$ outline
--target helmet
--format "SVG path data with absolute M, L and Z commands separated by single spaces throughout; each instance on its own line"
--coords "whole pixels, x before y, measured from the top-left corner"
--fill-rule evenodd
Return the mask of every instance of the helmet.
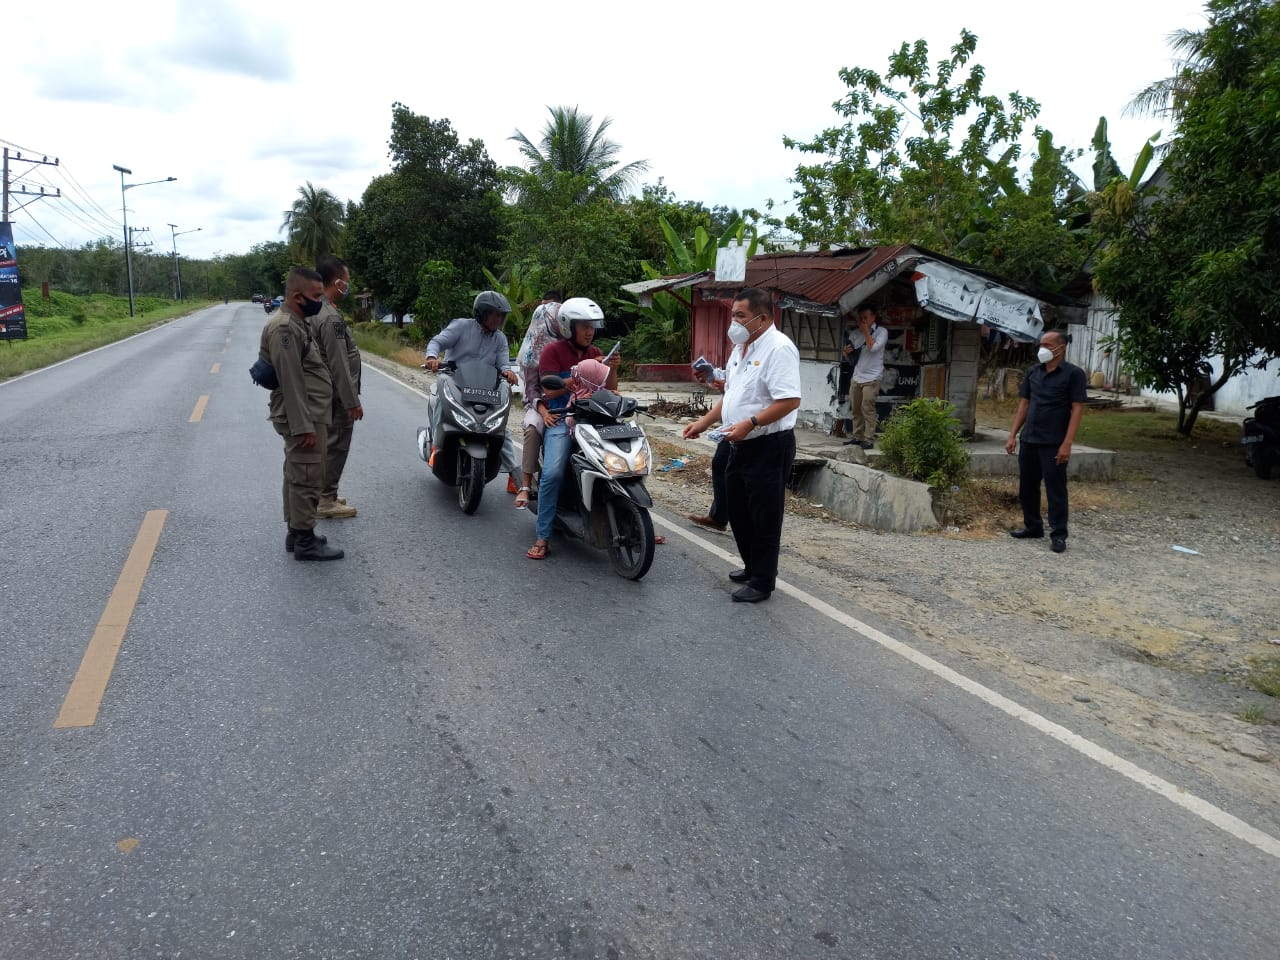
M 558 318 L 561 339 L 571 339 L 573 335 L 573 327 L 580 323 L 588 323 L 598 330 L 604 328 L 604 315 L 602 310 L 593 300 L 583 297 L 574 297 L 565 301 L 560 306 Z
M 480 322 L 484 321 L 486 314 L 496 312 L 505 315 L 511 313 L 511 306 L 506 297 L 495 291 L 487 290 L 480 293 L 475 299 L 473 305 L 473 317 Z
M 555 339 L 561 339 L 562 337 L 558 320 L 560 304 L 555 302 L 551 302 L 540 305 L 535 309 L 529 326 L 537 332 L 538 324 L 542 324 L 546 334 Z

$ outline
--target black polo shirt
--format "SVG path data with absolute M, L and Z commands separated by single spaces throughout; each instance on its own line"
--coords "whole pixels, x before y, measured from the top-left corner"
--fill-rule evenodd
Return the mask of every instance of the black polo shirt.
M 1020 435 L 1022 442 L 1029 443 L 1059 445 L 1065 440 L 1072 404 L 1087 402 L 1086 377 L 1082 368 L 1063 361 L 1052 371 L 1047 371 L 1044 364 L 1035 364 L 1026 371 L 1019 392 L 1020 397 L 1030 400 L 1027 415 Z

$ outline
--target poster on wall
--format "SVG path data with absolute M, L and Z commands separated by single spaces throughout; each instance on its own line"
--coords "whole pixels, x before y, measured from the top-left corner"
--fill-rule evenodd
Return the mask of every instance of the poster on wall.
M 27 334 L 24 308 L 22 303 L 17 266 L 16 249 L 12 233 L 12 228 L 10 222 L 0 222 L 0 340 L 27 339 Z

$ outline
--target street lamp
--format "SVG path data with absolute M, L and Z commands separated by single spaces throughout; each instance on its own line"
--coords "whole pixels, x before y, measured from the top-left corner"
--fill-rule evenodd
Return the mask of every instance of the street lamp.
M 122 210 L 122 218 L 124 222 L 124 238 L 126 253 L 129 301 L 129 311 L 130 317 L 134 317 L 134 296 L 131 260 L 131 244 L 128 230 L 127 217 L 127 209 L 125 203 L 125 192 L 129 189 L 139 186 L 175 181 L 176 177 L 168 177 L 161 180 L 127 184 L 123 181 L 126 174 L 133 175 L 131 170 L 119 165 L 113 165 L 113 169 L 121 174 Z
M 190 230 L 182 231 L 176 231 L 176 225 L 170 222 L 173 244 L 174 270 L 175 286 L 175 300 L 182 300 L 180 274 L 178 254 L 176 247 L 176 236 L 183 235 L 195 232 L 199 232 L 203 228 L 194 228 Z

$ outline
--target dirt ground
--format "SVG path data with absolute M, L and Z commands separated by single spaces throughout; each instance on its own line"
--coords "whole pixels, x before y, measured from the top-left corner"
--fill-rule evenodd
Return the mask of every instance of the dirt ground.
M 1176 453 L 1118 452 L 1118 478 L 1107 482 L 1072 481 L 1070 539 L 1066 554 L 1052 554 L 1047 540 L 1015 542 L 1006 531 L 1021 525 L 1014 478 L 983 480 L 974 496 L 960 497 L 941 532 L 915 535 L 876 532 L 835 518 L 817 504 L 791 497 L 783 534 L 782 579 L 849 597 L 856 606 L 901 627 L 900 635 L 918 634 L 1125 738 L 1154 751 L 1263 813 L 1262 830 L 1280 830 L 1280 701 L 1253 688 L 1251 680 L 1263 666 L 1280 662 L 1280 482 L 1260 480 L 1244 465 L 1237 442 L 1185 443 Z M 675 471 L 653 473 L 648 486 L 658 505 L 677 517 L 706 513 L 711 498 L 708 456 Z M 422 388 L 425 375 L 374 359 L 383 367 Z M 661 464 L 682 450 L 656 442 L 655 459 Z M 723 548 L 733 551 L 732 537 L 711 532 Z

